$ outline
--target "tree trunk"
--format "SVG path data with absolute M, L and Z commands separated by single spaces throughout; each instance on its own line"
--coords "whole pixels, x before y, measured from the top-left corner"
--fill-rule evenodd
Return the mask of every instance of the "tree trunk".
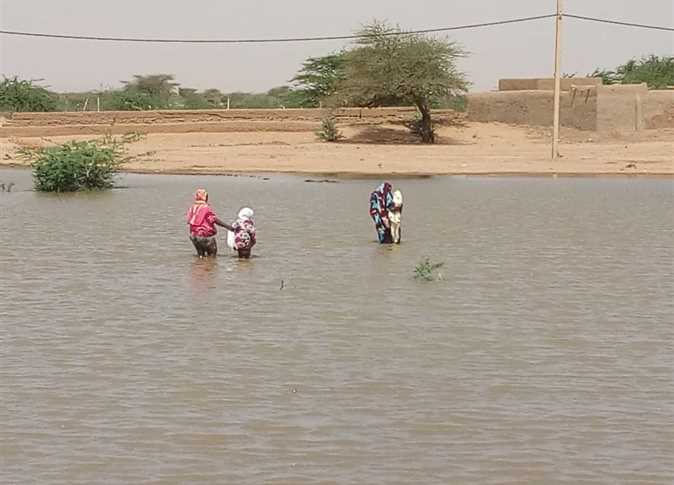
M 433 144 L 435 141 L 435 136 L 432 124 L 430 109 L 426 100 L 418 100 L 416 103 L 418 109 L 421 115 L 420 130 L 420 134 L 423 143 Z

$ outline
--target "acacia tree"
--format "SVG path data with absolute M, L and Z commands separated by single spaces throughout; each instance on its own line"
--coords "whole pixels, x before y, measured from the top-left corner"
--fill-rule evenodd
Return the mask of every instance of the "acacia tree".
M 203 109 L 210 108 L 209 102 L 205 99 L 204 95 L 194 88 L 179 87 L 178 90 L 178 94 L 181 101 L 181 107 L 188 109 Z
M 123 81 L 124 87 L 121 91 L 122 105 L 128 105 L 130 106 L 122 109 L 164 109 L 169 107 L 171 97 L 179 83 L 174 82 L 174 76 L 169 74 L 152 74 L 148 75 L 134 75 L 134 79 L 130 81 Z
M 406 34 L 398 28 L 391 27 L 383 23 L 376 22 L 362 29 L 356 47 L 346 52 L 344 62 L 344 75 L 337 85 L 336 96 L 357 105 L 371 107 L 402 103 L 413 103 L 419 111 L 420 117 L 418 128 L 418 133 L 424 143 L 434 143 L 435 139 L 431 116 L 431 107 L 433 103 L 448 96 L 461 94 L 467 90 L 468 84 L 465 76 L 456 66 L 456 60 L 465 55 L 465 51 L 458 45 L 445 39 L 432 38 L 416 34 Z
M 340 81 L 344 80 L 345 52 L 334 53 L 321 57 L 310 57 L 303 63 L 302 67 L 296 76 L 290 80 L 296 85 L 293 91 L 298 99 L 302 98 L 302 105 L 309 107 L 315 107 L 319 106 L 322 100 L 334 94 Z
M 215 88 L 206 89 L 203 93 L 203 97 L 207 102 L 210 107 L 215 108 L 219 108 L 223 106 L 223 99 L 225 98 L 222 92 Z

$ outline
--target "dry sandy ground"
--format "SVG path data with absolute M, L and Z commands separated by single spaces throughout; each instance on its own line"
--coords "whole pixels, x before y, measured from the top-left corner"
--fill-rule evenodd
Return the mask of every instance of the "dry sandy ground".
M 674 129 L 649 130 L 632 135 L 599 136 L 595 133 L 563 130 L 560 148 L 562 159 L 550 161 L 550 130 L 511 126 L 497 123 L 467 123 L 460 126 L 439 126 L 440 143 L 432 146 L 419 145 L 400 125 L 348 126 L 342 128 L 346 139 L 338 143 L 319 142 L 312 132 L 251 132 L 151 134 L 130 146 L 131 153 L 141 157 L 125 166 L 127 171 L 154 173 L 298 173 L 331 176 L 373 176 L 461 174 L 611 174 L 674 175 Z M 0 138 L 0 164 L 9 165 L 26 164 L 18 157 L 17 148 L 21 146 L 41 146 L 73 139 L 92 138 L 88 136 L 58 136 L 47 138 Z

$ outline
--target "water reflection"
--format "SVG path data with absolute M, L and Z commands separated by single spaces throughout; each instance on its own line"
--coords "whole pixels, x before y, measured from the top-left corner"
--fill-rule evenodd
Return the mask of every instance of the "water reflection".
M 191 285 L 193 290 L 197 292 L 204 291 L 217 287 L 218 265 L 218 258 L 214 257 L 207 257 L 201 258 L 197 256 L 194 256 L 191 266 Z

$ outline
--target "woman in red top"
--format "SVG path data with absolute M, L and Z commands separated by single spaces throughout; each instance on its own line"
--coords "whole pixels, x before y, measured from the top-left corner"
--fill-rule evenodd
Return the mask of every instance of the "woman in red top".
M 215 226 L 218 225 L 232 231 L 232 227 L 219 220 L 208 204 L 208 194 L 205 189 L 198 189 L 195 194 L 195 202 L 190 208 L 187 213 L 187 222 L 189 226 L 189 236 L 196 250 L 199 257 L 210 256 L 217 256 L 217 245 L 216 238 L 217 230 Z

